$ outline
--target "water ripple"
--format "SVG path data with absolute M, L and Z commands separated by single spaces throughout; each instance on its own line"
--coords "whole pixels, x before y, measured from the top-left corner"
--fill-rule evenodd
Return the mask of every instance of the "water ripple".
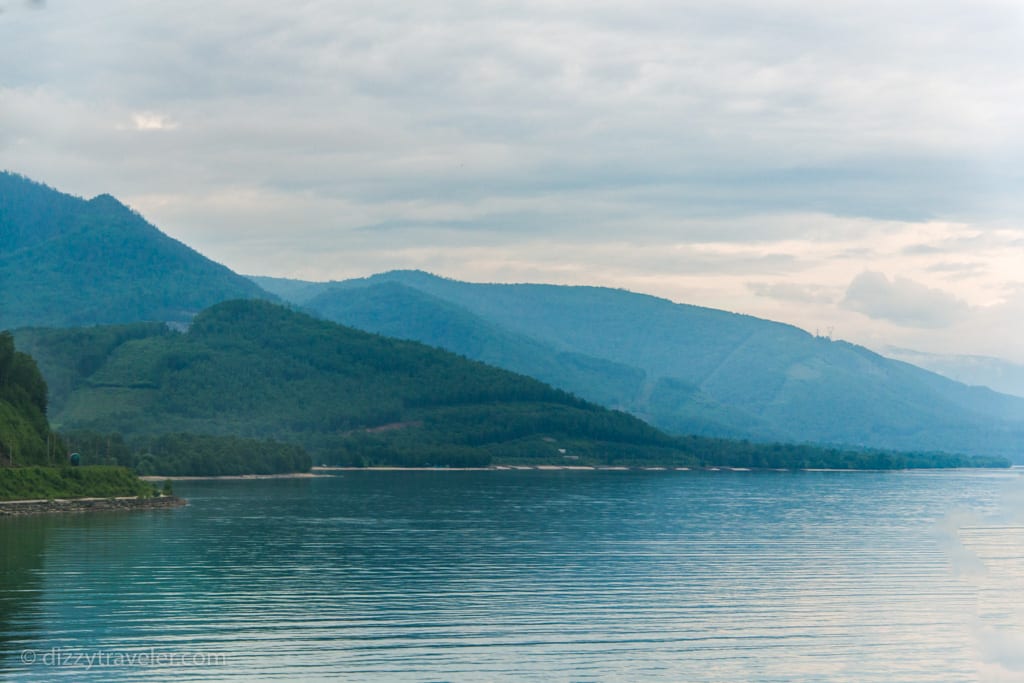
M 1024 520 L 1007 501 L 1022 499 L 1018 472 L 873 473 L 513 472 L 355 472 L 334 478 L 290 481 L 192 482 L 178 486 L 192 505 L 177 511 L 1 520 L 5 570 L 0 589 L 0 674 L 26 680 L 179 681 L 199 680 L 594 681 L 967 681 L 1008 680 L 1024 670 L 1024 600 Z M 85 667 L 21 662 L 24 653 L 156 653 L 179 656 L 174 663 Z

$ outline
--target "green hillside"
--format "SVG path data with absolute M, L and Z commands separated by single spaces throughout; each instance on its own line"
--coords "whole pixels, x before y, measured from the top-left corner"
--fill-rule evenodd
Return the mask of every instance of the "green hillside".
M 186 321 L 199 310 L 226 299 L 270 296 L 250 281 L 209 260 L 183 244 L 167 236 L 109 195 L 102 195 L 88 201 L 64 194 L 14 174 L 0 172 L 0 329 L 31 325 L 66 326 L 151 320 L 166 321 Z
M 571 442 L 577 455 L 611 452 L 620 446 L 623 454 L 648 447 L 678 450 L 673 440 L 631 416 L 599 408 L 536 381 L 416 343 L 390 339 L 338 326 L 273 304 L 251 301 L 234 301 L 215 306 L 197 316 L 187 334 L 144 325 L 72 330 L 20 330 L 19 341 L 35 351 L 53 376 L 62 378 L 53 394 L 54 418 L 63 430 L 118 432 L 131 438 L 180 433 L 276 439 L 300 445 L 324 462 L 387 462 L 409 464 L 480 464 L 495 456 L 537 455 L 537 447 L 549 454 Z
M 671 433 L 816 443 L 903 450 L 944 450 L 1024 458 L 1024 400 L 977 387 L 969 387 L 848 343 L 812 336 L 792 326 L 618 290 L 594 287 L 476 284 L 454 281 L 415 271 L 397 271 L 365 279 L 303 287 L 305 307 L 321 315 L 363 328 L 422 341 L 536 376 L 585 398 L 628 411 Z M 587 373 L 577 373 L 566 360 L 587 359 Z M 418 293 L 397 295 L 396 285 Z M 477 338 L 487 339 L 486 345 L 468 343 Z M 532 355 L 524 360 L 522 349 L 532 349 Z M 273 281 L 263 284 L 273 292 Z
M 0 467 L 19 466 L 48 463 L 55 449 L 46 416 L 47 406 L 47 387 L 33 359 L 28 355 L 15 349 L 14 340 L 10 333 L 0 331 Z
M 332 321 L 383 335 L 419 341 L 451 351 L 467 357 L 533 377 L 554 386 L 572 386 L 574 393 L 610 408 L 624 407 L 642 389 L 643 373 L 634 368 L 582 354 L 557 350 L 550 345 L 536 341 L 527 336 L 510 332 L 459 307 L 399 283 L 387 282 L 348 291 L 342 297 L 330 292 L 308 299 L 305 307 Z
M 420 344 L 360 332 L 267 302 L 231 300 L 200 313 L 185 334 L 155 325 L 112 326 L 87 329 L 20 329 L 18 342 L 38 355 L 44 371 L 59 379 L 51 396 L 55 420 L 72 444 L 107 459 L 96 460 L 164 473 L 197 467 L 224 474 L 257 459 L 273 471 L 302 462 L 301 447 L 319 463 L 475 466 L 495 463 L 634 464 L 689 466 L 704 464 L 769 467 L 881 467 L 979 465 L 966 459 L 889 453 L 851 453 L 804 446 L 761 445 L 696 437 L 672 438 L 628 414 L 605 409 L 535 380 Z
M 122 467 L 68 467 L 63 439 L 51 432 L 47 419 L 48 393 L 47 386 L 33 358 L 15 347 L 14 340 L 10 332 L 0 332 L 0 501 L 28 499 L 131 496 L 149 497 L 156 494 L 153 486 L 138 479 L 134 473 Z

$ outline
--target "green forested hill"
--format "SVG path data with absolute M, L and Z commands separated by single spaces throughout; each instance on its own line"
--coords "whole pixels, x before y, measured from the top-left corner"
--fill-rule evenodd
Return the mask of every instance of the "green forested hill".
M 34 361 L 30 356 L 15 349 L 13 336 L 3 331 L 0 335 L 0 466 L 46 464 L 52 452 L 49 427 L 46 417 L 47 403 L 47 387 Z
M 249 280 L 208 259 L 183 244 L 167 236 L 109 195 L 102 195 L 88 201 L 64 194 L 14 174 L 0 172 L 0 329 L 32 325 L 65 326 L 138 321 L 142 320 L 187 321 L 193 314 L 214 303 L 228 299 L 270 296 Z
M 118 432 L 131 436 L 183 433 L 278 439 L 303 446 L 320 461 L 479 464 L 496 455 L 552 453 L 569 446 L 578 454 L 618 451 L 625 455 L 647 447 L 668 449 L 685 460 L 675 441 L 631 416 L 599 408 L 534 380 L 415 343 L 390 339 L 347 328 L 264 302 L 236 301 L 219 304 L 197 316 L 187 333 L 174 333 L 164 327 L 139 325 L 73 330 L 20 330 L 18 341 L 34 351 L 54 378 L 54 420 L 64 429 Z
M 1024 400 L 952 381 L 908 364 L 885 358 L 861 347 L 808 334 L 792 326 L 716 310 L 675 303 L 655 297 L 599 287 L 479 284 L 461 282 L 414 271 L 396 271 L 364 279 L 316 285 L 262 279 L 263 286 L 286 297 L 301 293 L 304 306 L 322 316 L 373 331 L 418 340 L 536 376 L 587 399 L 628 411 L 671 433 L 907 450 L 944 450 L 1011 457 L 1024 461 Z M 580 359 L 586 359 L 586 373 L 578 370 Z
M 303 447 L 318 461 L 335 464 L 480 465 L 494 462 L 629 463 L 688 465 L 889 467 L 970 464 L 967 460 L 880 453 L 849 453 L 802 446 L 769 446 L 696 437 L 672 438 L 627 414 L 604 409 L 532 379 L 417 343 L 361 332 L 263 301 L 228 301 L 199 314 L 186 334 L 155 325 L 112 326 L 87 329 L 20 329 L 18 343 L 38 356 L 45 372 L 57 378 L 52 394 L 53 418 L 78 444 L 98 440 L 80 433 L 120 433 L 158 458 L 163 449 L 220 452 L 244 460 L 246 449 L 261 449 L 261 458 L 272 457 L 266 439 Z M 114 461 L 121 462 L 119 438 L 97 437 Z
M 383 335 L 419 341 L 455 352 L 470 358 L 533 377 L 554 386 L 571 387 L 573 392 L 607 407 L 622 408 L 628 404 L 628 399 L 641 390 L 644 374 L 636 368 L 569 351 L 559 351 L 549 344 L 539 342 L 528 336 L 511 332 L 460 307 L 396 282 L 386 282 L 346 291 L 343 297 L 330 292 L 306 300 L 305 307 L 332 321 Z

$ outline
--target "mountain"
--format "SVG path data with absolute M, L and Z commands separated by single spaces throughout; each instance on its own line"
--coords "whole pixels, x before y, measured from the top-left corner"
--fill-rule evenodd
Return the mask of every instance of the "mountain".
M 85 201 L 11 173 L 0 173 L 0 329 L 24 326 L 68 326 L 152 320 L 183 321 L 212 304 L 229 299 L 270 297 L 251 281 L 210 260 L 164 234 L 108 194 Z
M 344 297 L 329 295 L 310 299 L 306 306 L 325 318 L 357 328 L 388 336 L 425 342 L 470 358 L 533 377 L 549 384 L 574 387 L 577 393 L 586 394 L 588 399 L 609 407 L 618 408 L 619 397 L 638 392 L 644 374 L 632 367 L 577 353 L 561 351 L 522 334 L 514 333 L 447 302 L 398 283 L 385 282 L 354 290 Z
M 101 458 L 147 471 L 201 471 L 221 474 L 258 465 L 271 471 L 308 467 L 309 458 L 335 464 L 482 465 L 494 462 L 587 463 L 692 466 L 706 463 L 750 467 L 891 467 L 1006 466 L 1006 460 L 974 460 L 923 453 L 850 452 L 795 445 L 763 445 L 699 437 L 672 437 L 625 413 L 609 410 L 532 379 L 425 345 L 362 332 L 264 301 L 238 300 L 218 304 L 197 315 L 186 333 L 153 322 L 74 329 L 35 328 L 18 330 L 17 342 L 38 358 L 43 375 L 54 378 L 50 395 L 52 417 L 71 443 L 87 445 Z M 158 458 L 173 458 L 171 466 Z
M 728 312 L 672 302 L 652 296 L 605 288 L 523 284 L 514 285 L 465 283 L 415 271 L 397 271 L 368 278 L 303 286 L 305 308 L 327 318 L 400 337 L 415 339 L 537 376 L 581 397 L 622 408 L 669 432 L 905 450 L 943 450 L 1021 458 L 1024 435 L 1024 400 L 965 385 L 848 343 L 812 336 L 792 326 Z M 567 359 L 586 364 L 587 373 L 572 372 Z M 523 338 L 533 345 L 530 358 L 522 359 Z M 594 387 L 614 388 L 613 396 L 601 395 Z M 271 281 L 264 284 L 271 291 L 282 290 Z
M 559 447 L 576 456 L 649 457 L 660 452 L 688 465 L 699 461 L 674 440 L 633 417 L 593 405 L 537 381 L 417 343 L 385 338 L 326 322 L 271 303 L 240 300 L 219 304 L 199 314 L 185 334 L 161 325 L 140 324 L 79 329 L 25 329 L 18 331 L 18 342 L 38 354 L 43 372 L 56 378 L 52 395 L 53 421 L 63 430 L 115 431 L 130 437 L 177 433 L 276 439 L 305 447 L 319 462 L 417 464 L 483 464 L 495 456 L 559 457 Z
M 907 362 L 968 385 L 988 387 L 998 392 L 1024 398 L 1024 365 L 1017 364 L 998 358 L 976 355 L 934 354 L 889 346 L 883 349 L 885 356 Z

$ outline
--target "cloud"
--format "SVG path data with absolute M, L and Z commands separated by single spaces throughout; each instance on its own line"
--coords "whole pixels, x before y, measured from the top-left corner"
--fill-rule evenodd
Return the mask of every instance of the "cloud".
M 973 262 L 948 262 L 944 261 L 927 266 L 926 270 L 931 273 L 942 274 L 949 280 L 962 280 L 985 275 L 989 269 L 987 265 L 983 263 Z
M 482 5 L 452 0 L 396 10 L 388 5 L 210 2 L 190 10 L 109 0 L 99 4 L 51 6 L 46 13 L 23 13 L 0 40 L 6 84 L 15 88 L 46 86 L 79 103 L 109 102 L 127 112 L 154 111 L 193 130 L 170 167 L 152 163 L 120 178 L 104 173 L 118 196 L 160 184 L 187 191 L 199 184 L 188 172 L 202 165 L 214 179 L 261 189 L 346 193 L 348 200 L 418 200 L 434 197 L 477 199 L 558 192 L 576 194 L 632 190 L 637 215 L 660 210 L 691 216 L 784 211 L 918 219 L 941 213 L 960 213 L 988 206 L 994 189 L 1012 203 L 1016 193 L 986 182 L 1013 167 L 1020 143 L 1012 74 L 998 67 L 1022 52 L 1004 3 L 830 3 L 827 13 L 813 3 L 677 3 L 649 0 L 618 7 L 606 2 L 514 2 Z M 82 126 L 77 132 L 85 147 L 104 131 Z M 552 227 L 562 231 L 583 229 L 569 218 Z
M 902 253 L 909 256 L 926 255 L 933 255 L 946 253 L 943 249 L 937 246 L 929 244 L 914 244 L 903 248 Z
M 926 328 L 938 328 L 950 326 L 966 317 L 969 311 L 968 305 L 954 296 L 940 290 L 927 287 L 904 277 L 897 276 L 891 282 L 882 272 L 864 271 L 851 282 L 841 303 L 843 308 L 859 312 L 872 318 L 890 321 L 903 326 Z
M 113 193 L 169 233 L 238 271 L 328 279 L 405 266 L 479 280 L 541 280 L 629 287 L 680 300 L 784 320 L 811 329 L 833 327 L 847 338 L 912 346 L 992 354 L 992 339 L 1012 350 L 1024 324 L 975 311 L 1000 305 L 1018 275 L 1024 208 L 1020 111 L 1024 104 L 1013 65 L 1024 59 L 1019 7 L 1003 0 L 860 0 L 708 3 L 691 0 L 597 0 L 403 3 L 216 1 L 188 5 L 111 0 L 47 4 L 45 11 L 27 11 L 22 0 L 0 1 L 9 10 L 0 15 L 0 158 L 4 166 L 80 196 Z M 939 311 L 907 327 L 854 311 L 879 307 L 842 293 L 864 269 L 899 274 L 927 289 L 956 284 L 956 295 L 1000 334 L 963 334 L 960 326 L 938 328 Z M 942 266 L 977 262 L 977 269 Z
M 755 295 L 787 302 L 814 304 L 832 303 L 835 299 L 832 288 L 820 285 L 791 283 L 787 282 L 766 283 L 762 282 L 750 282 L 747 286 Z
M 173 130 L 177 128 L 178 124 L 168 119 L 166 116 L 151 112 L 144 112 L 131 115 L 133 125 L 136 130 L 152 131 L 165 130 Z

